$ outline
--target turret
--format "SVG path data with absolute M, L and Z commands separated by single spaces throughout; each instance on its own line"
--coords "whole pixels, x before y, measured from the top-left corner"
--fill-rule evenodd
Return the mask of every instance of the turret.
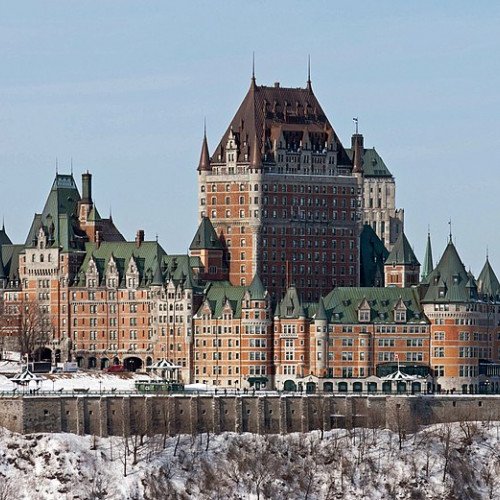
M 198 171 L 209 171 L 210 169 L 210 161 L 208 145 L 206 133 L 206 129 L 205 128 L 204 133 L 200 158 L 198 169 Z
M 419 280 L 420 264 L 417 259 L 404 233 L 405 232 L 401 232 L 392 250 L 386 260 L 384 268 L 385 282 L 386 286 L 406 287 L 418 285 Z

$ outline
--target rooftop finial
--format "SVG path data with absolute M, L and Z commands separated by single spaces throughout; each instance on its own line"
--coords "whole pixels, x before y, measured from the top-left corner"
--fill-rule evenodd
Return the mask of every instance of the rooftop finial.
M 354 125 L 355 123 L 355 134 L 358 134 L 358 117 L 354 117 L 353 120 Z
M 204 117 L 204 138 L 206 138 L 206 117 Z
M 486 259 L 488 262 L 489 258 L 489 249 L 487 244 L 486 249 Z
M 70 172 L 73 177 L 73 159 L 71 156 L 70 161 Z
M 449 225 L 449 242 L 452 243 L 452 221 L 451 216 L 448 223 Z
M 310 54 L 308 54 L 308 74 L 307 85 L 307 89 L 311 90 L 312 89 L 311 78 L 311 61 Z
M 58 158 L 56 157 L 55 161 L 56 171 L 56 175 L 58 175 Z
M 255 52 L 253 52 L 252 55 L 252 83 L 254 84 L 256 83 L 255 72 Z

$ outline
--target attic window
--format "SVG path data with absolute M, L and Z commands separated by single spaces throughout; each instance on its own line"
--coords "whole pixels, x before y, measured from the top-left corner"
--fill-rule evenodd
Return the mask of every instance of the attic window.
M 398 310 L 400 311 L 395 311 L 395 321 L 398 322 L 405 322 L 406 320 L 406 311 L 402 310 Z
M 370 310 L 365 309 L 363 310 L 359 310 L 358 313 L 358 321 L 361 322 L 369 322 L 370 320 Z

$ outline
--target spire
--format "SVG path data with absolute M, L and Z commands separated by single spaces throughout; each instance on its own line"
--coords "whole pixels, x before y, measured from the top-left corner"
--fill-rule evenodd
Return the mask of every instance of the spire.
M 210 170 L 210 161 L 206 131 L 206 120 L 204 123 L 204 133 L 200 158 L 198 169 L 198 171 L 205 171 Z
M 259 147 L 259 143 L 257 135 L 257 133 L 255 133 L 253 142 L 251 155 L 250 162 L 250 167 L 260 169 L 262 166 L 262 162 L 261 151 Z
M 255 70 L 255 52 L 253 52 L 252 55 L 252 72 L 251 83 L 251 87 L 255 87 L 256 83 Z
M 308 76 L 306 88 L 310 91 L 312 91 L 311 74 L 311 62 L 310 53 L 308 56 Z
M 430 231 L 428 231 L 428 235 L 426 248 L 423 267 L 421 276 L 423 280 L 427 280 L 426 279 L 434 269 L 433 264 L 431 241 Z

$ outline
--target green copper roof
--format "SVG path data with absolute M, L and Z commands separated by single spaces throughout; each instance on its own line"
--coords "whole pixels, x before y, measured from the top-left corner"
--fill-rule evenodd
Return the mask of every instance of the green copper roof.
M 248 289 L 253 300 L 261 300 L 265 299 L 266 295 L 266 289 L 265 289 L 259 276 L 256 274 L 253 279 Z
M 222 316 L 226 304 L 230 305 L 234 318 L 242 318 L 242 303 L 247 293 L 249 293 L 251 298 L 257 298 L 252 295 L 252 285 L 257 285 L 254 283 L 255 279 L 254 280 L 250 286 L 234 286 L 230 283 L 226 281 L 214 282 L 209 283 L 208 287 L 205 293 L 205 303 L 208 303 L 213 317 L 218 318 Z M 254 293 L 257 289 L 254 286 Z M 258 298 L 265 298 L 263 296 Z
M 318 303 L 318 307 L 315 314 L 314 319 L 317 321 L 326 321 L 327 319 L 326 311 L 325 309 L 323 297 L 320 297 L 320 299 Z
M 385 324 L 395 323 L 395 310 L 402 302 L 406 311 L 406 323 L 414 324 L 419 323 L 429 323 L 424 313 L 419 298 L 419 294 L 417 288 L 401 288 L 391 287 L 387 288 L 373 287 L 339 287 L 330 292 L 324 299 L 326 313 L 331 323 L 359 324 L 358 310 L 362 304 L 370 306 L 370 322 Z
M 421 277 L 422 277 L 422 281 L 426 281 L 428 277 L 434 269 L 433 264 L 432 252 L 431 241 L 430 233 L 428 233 L 427 243 Z
M 391 173 L 383 160 L 374 148 L 368 149 L 363 149 L 362 166 L 364 174 L 364 177 L 392 177 Z M 355 151 L 351 148 L 345 150 L 351 160 L 353 160 L 354 152 Z
M 473 295 L 476 291 L 466 286 L 470 278 L 462 262 L 452 241 L 450 240 L 439 262 L 436 267 L 427 278 L 428 288 L 422 302 L 429 303 L 467 302 L 476 297 Z
M 386 260 L 386 264 L 416 265 L 416 266 L 420 265 L 414 253 L 412 248 L 405 235 L 404 232 L 401 232 L 389 255 Z
M 300 300 L 295 286 L 290 286 L 287 290 L 283 299 L 279 303 L 277 307 L 278 316 L 282 318 L 295 318 L 306 317 L 305 311 L 303 306 Z
M 0 259 L 3 265 L 3 269 L 4 279 L 6 278 L 10 283 L 19 279 L 19 255 L 24 249 L 24 245 L 12 245 L 4 244 L 0 246 Z
M 360 286 L 383 286 L 384 268 L 384 264 L 389 254 L 383 243 L 369 224 L 365 224 L 360 235 Z
M 2 227 L 0 230 L 0 245 L 8 244 L 12 244 L 12 242 L 6 233 L 4 225 L 2 223 Z
M 43 210 L 41 214 L 35 214 L 26 242 L 26 247 L 31 247 L 35 245 L 41 228 L 47 236 L 47 246 L 60 246 L 63 250 L 74 249 L 83 250 L 85 242 L 88 239 L 85 233 L 78 228 L 78 223 L 77 216 L 80 197 L 76 184 L 72 175 L 57 174 L 48 196 Z
M 191 250 L 212 249 L 223 250 L 223 246 L 217 235 L 213 226 L 209 218 L 207 217 L 203 217 L 197 231 L 189 248 Z
M 498 279 L 487 257 L 486 261 L 480 274 L 477 281 L 478 287 L 478 291 L 481 295 L 485 295 L 491 297 L 495 297 L 499 294 L 500 290 L 500 284 Z

